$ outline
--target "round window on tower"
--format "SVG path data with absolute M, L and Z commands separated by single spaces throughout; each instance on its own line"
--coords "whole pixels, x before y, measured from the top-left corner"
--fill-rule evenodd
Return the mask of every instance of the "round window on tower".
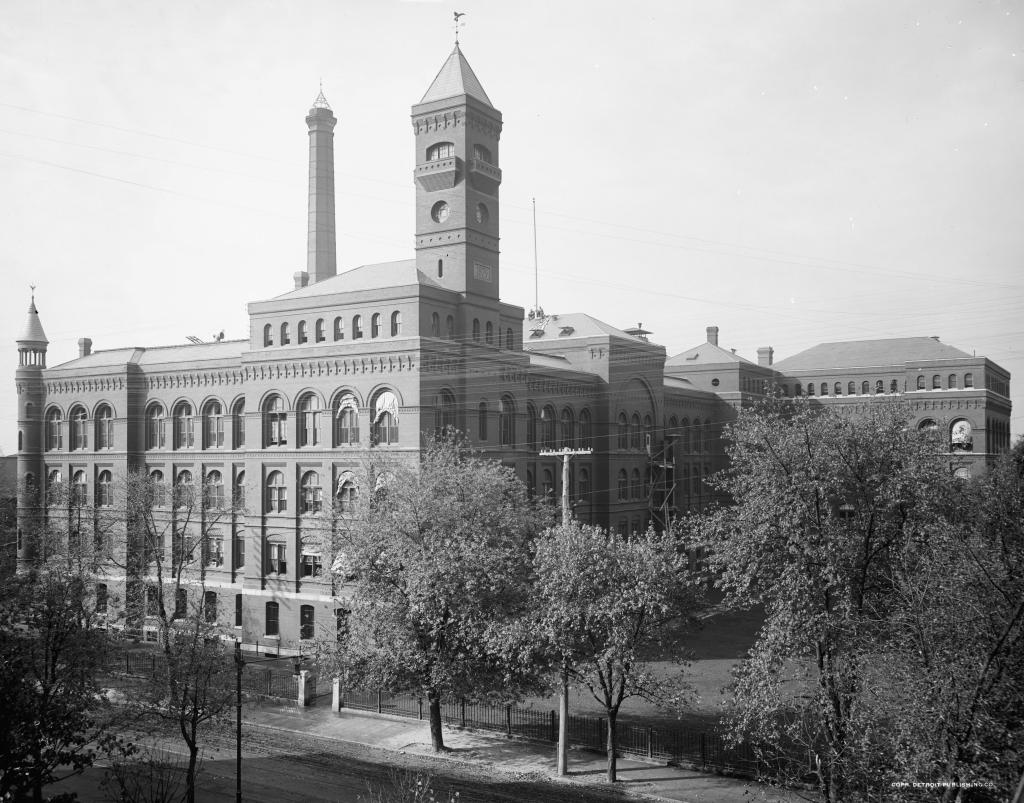
M 483 203 L 479 203 L 476 208 L 476 221 L 481 224 L 486 224 L 489 219 L 489 212 L 487 208 Z
M 450 215 L 450 208 L 445 201 L 439 201 L 432 206 L 431 216 L 434 221 L 439 223 L 443 223 L 447 221 Z

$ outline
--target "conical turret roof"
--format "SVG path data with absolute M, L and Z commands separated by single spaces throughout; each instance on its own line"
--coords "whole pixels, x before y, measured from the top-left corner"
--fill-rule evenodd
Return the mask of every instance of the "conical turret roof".
M 28 318 L 22 333 L 17 342 L 21 343 L 24 342 L 40 344 L 48 344 L 48 340 L 43 329 L 33 296 L 28 312 Z
M 489 106 L 493 106 L 482 86 L 465 57 L 462 53 L 457 43 L 452 52 L 440 70 L 420 102 L 424 103 L 452 98 L 462 95 L 469 95 L 485 103 Z

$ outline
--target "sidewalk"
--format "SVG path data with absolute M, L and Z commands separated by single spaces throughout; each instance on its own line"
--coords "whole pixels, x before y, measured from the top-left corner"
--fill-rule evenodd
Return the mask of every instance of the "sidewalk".
M 331 712 L 329 698 L 310 708 L 266 706 L 244 709 L 244 720 L 249 723 L 400 752 L 433 756 L 427 721 L 376 715 L 345 709 L 338 713 Z M 445 754 L 449 760 L 491 767 L 500 772 L 547 777 L 553 781 L 599 787 L 605 785 L 606 757 L 589 751 L 569 749 L 569 778 L 559 778 L 554 774 L 555 746 L 489 732 L 446 726 L 443 739 L 452 752 Z M 795 794 L 741 779 L 702 773 L 678 767 L 647 763 L 631 759 L 618 759 L 618 778 L 622 789 L 655 799 L 693 803 L 733 803 L 737 801 L 766 801 L 770 803 L 789 803 L 800 799 Z

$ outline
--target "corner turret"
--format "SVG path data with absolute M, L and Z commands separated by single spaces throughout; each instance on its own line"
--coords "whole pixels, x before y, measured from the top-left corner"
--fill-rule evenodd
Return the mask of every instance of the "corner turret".
M 40 490 L 43 482 L 43 407 L 45 403 L 45 387 L 43 379 L 48 342 L 35 304 L 33 292 L 24 329 L 17 341 L 19 362 L 16 372 L 16 383 L 18 414 L 17 499 L 17 553 L 19 570 L 29 566 L 33 557 L 33 534 L 39 531 L 42 519 Z

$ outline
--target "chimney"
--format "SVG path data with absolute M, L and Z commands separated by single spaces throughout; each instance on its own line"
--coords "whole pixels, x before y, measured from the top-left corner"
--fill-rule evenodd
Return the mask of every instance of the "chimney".
M 707 342 L 713 345 L 718 346 L 718 338 L 719 328 L 716 326 L 708 326 L 706 330 L 707 334 Z
M 294 289 L 300 289 L 306 287 L 309 282 L 309 275 L 307 271 L 298 271 L 293 274 L 294 280 Z
M 773 363 L 773 348 L 769 346 L 758 348 L 757 352 L 758 356 L 758 364 L 761 366 L 770 367 Z
M 309 183 L 307 261 L 308 284 L 313 284 L 336 275 L 336 243 L 333 133 L 337 120 L 321 91 L 305 119 L 309 130 Z
M 79 357 L 85 357 L 91 355 L 92 341 L 90 338 L 80 338 L 78 341 L 78 345 Z

